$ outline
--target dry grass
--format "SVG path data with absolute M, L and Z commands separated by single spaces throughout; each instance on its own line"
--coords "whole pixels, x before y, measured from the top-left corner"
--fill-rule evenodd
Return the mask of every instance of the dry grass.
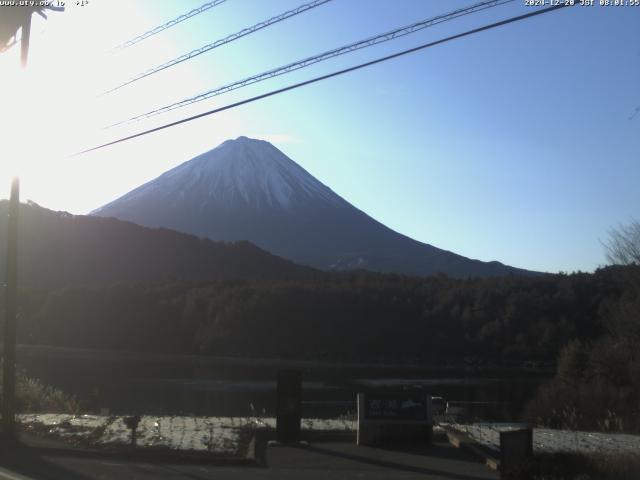
M 40 380 L 28 377 L 23 374 L 18 374 L 16 381 L 16 411 L 20 413 L 40 412 L 57 413 L 78 413 L 80 409 L 79 403 L 75 397 L 71 396 L 56 388 L 43 384 Z

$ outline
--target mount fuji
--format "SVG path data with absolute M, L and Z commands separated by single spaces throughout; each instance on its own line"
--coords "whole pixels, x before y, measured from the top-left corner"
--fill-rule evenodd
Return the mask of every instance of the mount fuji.
M 163 227 L 215 240 L 230 241 L 247 240 L 270 252 L 298 263 L 328 270 L 361 269 L 415 275 L 429 275 L 441 273 L 456 277 L 480 277 L 532 273 L 495 262 L 484 262 L 467 258 L 412 239 L 390 229 L 347 202 L 268 142 L 239 136 L 178 166 L 91 213 L 96 216 L 113 217 L 150 227 Z

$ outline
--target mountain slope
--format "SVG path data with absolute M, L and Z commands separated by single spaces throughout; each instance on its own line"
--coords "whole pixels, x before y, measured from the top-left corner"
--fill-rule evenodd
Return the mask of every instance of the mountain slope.
M 69 285 L 104 284 L 122 281 L 199 280 L 215 280 L 225 278 L 251 279 L 256 278 L 299 279 L 314 276 L 314 271 L 270 254 L 247 242 L 233 244 L 219 243 L 166 229 L 152 229 L 115 219 L 73 215 L 63 212 L 55 212 L 30 203 L 21 205 L 19 216 L 19 258 L 20 284 L 25 286 L 54 287 Z M 0 252 L 6 252 L 6 221 L 9 202 L 0 200 Z M 0 272 L 5 272 L 5 254 L 0 256 Z
M 268 142 L 241 137 L 224 142 L 214 149 L 180 165 L 92 213 L 98 216 L 113 217 L 152 227 L 165 227 L 217 240 L 248 240 L 273 253 L 300 263 L 324 269 L 344 269 L 361 268 L 377 271 L 421 275 L 441 273 L 459 277 L 474 276 L 491 276 L 527 272 L 498 263 L 473 260 L 411 239 L 388 228 L 344 200 Z

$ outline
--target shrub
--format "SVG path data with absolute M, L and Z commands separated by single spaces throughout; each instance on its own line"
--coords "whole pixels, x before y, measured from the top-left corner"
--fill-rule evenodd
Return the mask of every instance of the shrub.
M 531 423 L 552 428 L 610 431 L 640 432 L 640 384 L 636 376 L 638 368 L 636 357 L 637 341 L 628 338 L 606 337 L 590 345 L 573 342 L 563 349 L 559 359 L 557 374 L 550 382 L 540 387 L 536 396 L 527 406 L 525 416 Z
M 44 384 L 38 379 L 32 378 L 27 376 L 23 373 L 18 373 L 16 377 L 16 412 L 21 413 L 41 412 L 54 413 L 76 413 L 81 409 L 78 400 L 73 396 L 65 393 L 59 389 Z M 0 382 L 2 378 L 0 374 Z

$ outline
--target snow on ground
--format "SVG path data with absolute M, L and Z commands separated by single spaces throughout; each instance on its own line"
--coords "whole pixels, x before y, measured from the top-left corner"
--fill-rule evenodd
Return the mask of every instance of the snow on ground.
M 218 454 L 238 454 L 242 446 L 242 432 L 249 430 L 275 429 L 276 418 L 246 417 L 200 417 L 178 416 L 142 416 L 137 431 L 137 445 L 141 447 L 162 447 L 180 451 L 207 451 Z M 26 414 L 17 416 L 19 421 L 24 427 L 38 430 L 61 439 L 104 446 L 124 446 L 130 444 L 131 432 L 124 423 L 124 417 L 116 416 L 76 415 L 64 414 Z M 304 418 L 301 425 L 303 430 L 326 432 L 345 431 L 350 432 L 356 430 L 356 421 L 341 419 L 324 419 Z
M 161 447 L 179 451 L 195 451 L 229 455 L 238 455 L 243 446 L 243 432 L 250 430 L 275 430 L 276 420 L 272 417 L 201 417 L 179 416 L 142 416 L 137 432 L 137 444 L 141 447 Z M 129 446 L 131 431 L 126 427 L 123 416 L 76 415 L 64 414 L 24 414 L 17 417 L 24 427 L 37 430 L 66 441 L 104 446 Z M 533 433 L 534 449 L 537 453 L 573 452 L 577 453 L 640 454 L 640 435 L 636 435 L 558 430 L 535 428 Z M 499 432 L 522 428 L 523 424 L 505 423 L 476 423 L 472 424 L 442 423 L 442 427 L 464 433 L 479 443 L 495 451 L 499 451 Z M 354 432 L 358 426 L 356 420 L 304 418 L 301 424 L 302 430 L 320 432 Z
M 166 417 L 144 416 L 140 421 L 137 431 L 137 445 L 151 447 L 163 447 L 176 450 L 193 451 L 206 451 L 229 454 L 237 454 L 241 442 L 239 425 L 229 422 L 225 424 L 205 418 L 189 417 Z M 131 432 L 126 426 L 122 417 L 117 417 L 105 425 L 104 433 L 96 443 L 103 445 L 129 445 Z
M 55 427 L 59 427 L 62 424 L 66 424 L 83 429 L 87 428 L 94 429 L 103 425 L 107 417 L 94 415 L 81 415 L 59 414 L 23 414 L 18 416 L 19 421 L 22 423 L 30 423 L 37 422 Z
M 561 452 L 576 453 L 629 454 L 640 454 L 640 435 L 618 434 L 610 433 L 557 430 L 542 428 L 534 428 L 533 433 L 534 453 L 557 453 Z M 499 431 L 507 431 L 522 428 L 523 424 L 491 423 L 459 424 L 450 423 L 443 426 L 466 434 L 479 443 L 495 451 L 499 451 Z
M 40 427 L 40 430 L 45 429 L 49 435 L 55 436 L 64 440 L 79 441 L 88 438 L 99 429 L 104 426 L 106 417 L 91 415 L 48 414 L 24 414 L 18 416 L 18 422 L 29 427 Z

